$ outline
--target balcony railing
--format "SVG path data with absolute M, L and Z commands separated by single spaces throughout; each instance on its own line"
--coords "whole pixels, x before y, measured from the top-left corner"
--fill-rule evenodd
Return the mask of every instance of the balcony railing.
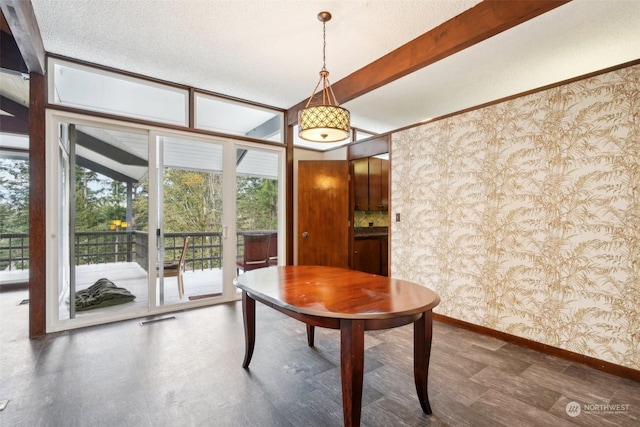
M 148 237 L 146 232 L 136 231 L 104 231 L 102 232 L 79 232 L 75 234 L 74 256 L 76 265 L 100 264 L 118 262 L 136 262 L 145 268 L 148 266 Z M 179 258 L 185 236 L 191 237 L 186 255 L 185 268 L 190 271 L 220 268 L 222 264 L 222 234 L 218 232 L 189 232 L 185 233 L 165 233 L 164 238 L 164 248 L 165 260 L 173 260 Z M 29 235 L 25 233 L 0 233 L 0 271 L 29 270 Z M 271 233 L 272 231 L 261 231 L 255 230 L 238 232 L 236 253 L 238 257 L 242 257 L 244 234 Z
M 27 270 L 29 267 L 29 236 L 25 233 L 0 233 L 0 271 L 4 271 Z

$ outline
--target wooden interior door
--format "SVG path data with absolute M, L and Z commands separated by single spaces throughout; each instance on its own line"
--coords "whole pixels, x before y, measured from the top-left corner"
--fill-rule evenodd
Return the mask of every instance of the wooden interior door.
M 349 165 L 346 161 L 299 161 L 298 169 L 298 265 L 322 265 L 349 268 Z

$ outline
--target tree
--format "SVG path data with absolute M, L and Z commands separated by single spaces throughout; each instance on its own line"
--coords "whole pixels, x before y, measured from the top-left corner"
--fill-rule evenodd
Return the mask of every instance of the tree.
M 220 174 L 172 169 L 166 169 L 164 173 L 164 232 L 214 231 L 220 231 L 222 222 L 222 178 Z
M 75 204 L 76 208 L 75 217 L 76 231 L 100 231 L 109 230 L 110 222 L 115 219 L 124 220 L 126 216 L 126 192 L 122 183 L 82 167 L 77 167 L 75 177 Z
M 149 181 L 146 179 L 134 188 L 133 195 L 133 208 L 132 229 L 142 231 L 148 231 L 149 198 Z
M 222 223 L 222 174 L 172 169 L 166 169 L 164 175 L 164 232 L 215 231 L 220 231 Z M 237 214 L 237 226 L 239 230 L 272 230 L 277 228 L 277 180 L 254 177 L 239 177 L 237 181 L 237 196 L 236 200 Z
M 29 228 L 29 164 L 27 160 L 0 158 L 0 232 L 5 233 L 27 233 Z
M 238 177 L 237 182 L 237 198 L 236 204 L 238 220 L 237 223 L 238 230 L 272 230 L 277 228 L 277 180 L 254 177 Z

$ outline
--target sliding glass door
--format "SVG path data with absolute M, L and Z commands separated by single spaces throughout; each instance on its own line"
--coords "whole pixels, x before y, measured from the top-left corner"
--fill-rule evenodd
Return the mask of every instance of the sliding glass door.
M 57 303 L 58 321 L 129 312 L 145 312 L 148 306 L 148 257 L 144 250 L 148 245 L 148 206 L 144 184 L 148 171 L 148 137 L 146 132 L 135 132 L 114 127 L 102 127 L 69 121 L 59 123 L 58 129 L 57 220 L 57 242 L 58 270 Z
M 279 206 L 280 202 L 280 157 L 278 153 L 254 147 L 238 146 L 236 150 L 236 207 L 237 253 L 236 274 L 240 274 L 253 269 L 278 265 L 282 259 L 278 256 L 284 251 L 279 247 L 282 240 L 282 233 L 278 233 L 280 226 Z
M 156 136 L 156 151 L 158 155 L 158 230 L 157 234 L 158 274 L 159 285 L 156 300 L 157 306 L 163 306 L 222 297 L 223 293 L 223 196 L 224 192 L 223 167 L 224 143 L 184 137 L 168 136 Z
M 51 236 L 47 250 L 47 331 L 55 331 L 162 313 L 237 299 L 238 295 L 233 285 L 234 276 L 248 270 L 244 264 L 246 236 L 261 235 L 268 240 L 263 268 L 281 263 L 284 222 L 284 182 L 282 178 L 284 149 L 218 138 L 95 119 L 77 115 L 48 112 L 48 132 L 56 141 L 48 147 L 48 170 L 47 207 L 52 213 L 48 218 L 46 235 Z

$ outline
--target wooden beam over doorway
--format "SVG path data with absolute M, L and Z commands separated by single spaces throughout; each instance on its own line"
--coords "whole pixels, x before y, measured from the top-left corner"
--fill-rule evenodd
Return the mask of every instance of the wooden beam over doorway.
M 486 0 L 464 12 L 342 79 L 331 85 L 338 102 L 342 104 L 356 98 L 480 42 L 569 2 L 571 0 L 534 0 L 512 1 Z M 297 124 L 297 112 L 305 107 L 306 99 L 287 110 L 288 126 Z

